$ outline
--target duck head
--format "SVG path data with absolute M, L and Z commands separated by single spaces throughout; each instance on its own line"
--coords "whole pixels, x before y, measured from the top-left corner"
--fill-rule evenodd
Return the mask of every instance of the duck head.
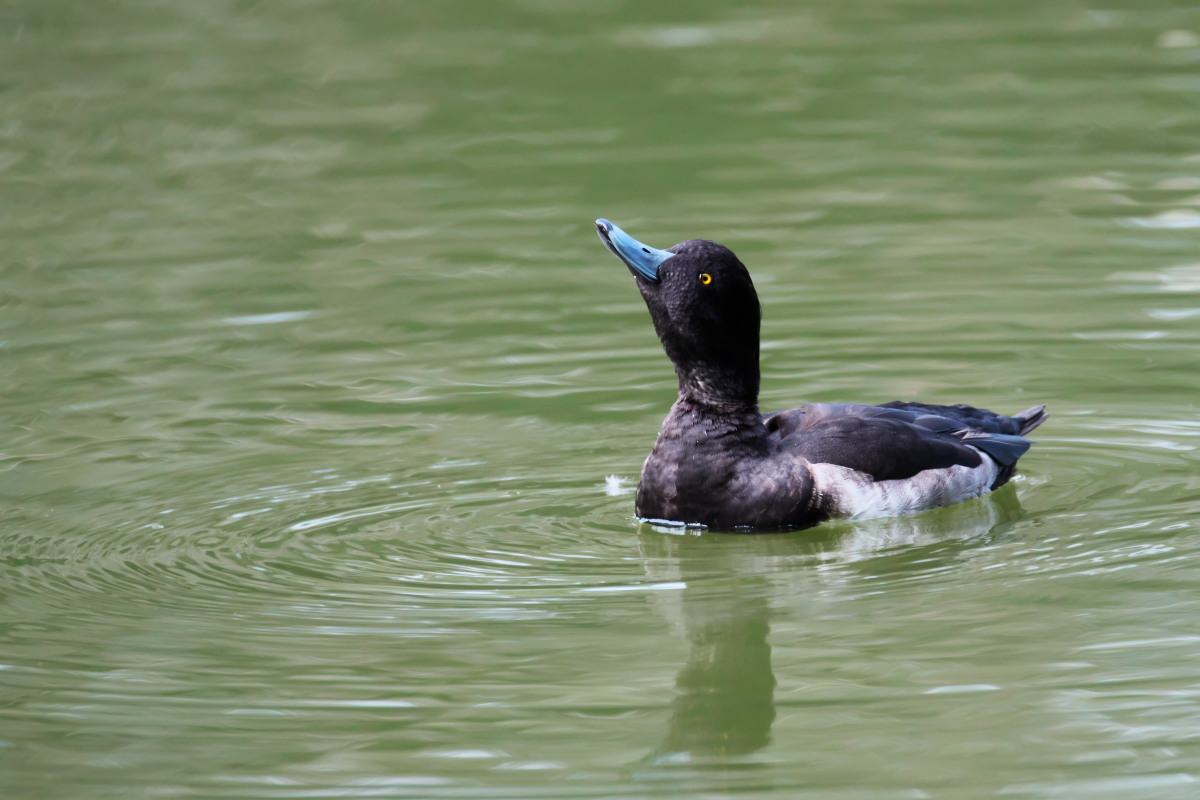
M 759 301 L 748 271 L 730 249 L 709 240 L 689 240 L 662 251 L 637 241 L 606 219 L 595 221 L 600 239 L 630 270 L 647 305 L 657 333 L 678 374 L 681 398 L 711 406 L 755 409 L 759 387 L 759 341 L 761 314 Z

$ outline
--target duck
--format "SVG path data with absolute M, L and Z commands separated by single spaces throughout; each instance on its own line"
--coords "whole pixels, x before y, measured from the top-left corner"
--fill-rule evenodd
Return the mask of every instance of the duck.
M 832 519 L 863 519 L 904 515 L 963 502 L 999 488 L 1013 478 L 1018 460 L 1033 444 L 1025 436 L 1048 419 L 1045 404 L 1008 416 L 964 404 L 940 405 L 898 400 L 877 405 L 861 403 L 811 403 L 772 413 L 759 412 L 761 305 L 748 269 L 728 247 L 703 239 L 687 240 L 664 250 L 643 244 L 603 217 L 595 222 L 600 240 L 632 273 L 665 352 L 678 374 L 678 395 L 643 466 L 636 492 L 635 512 L 640 521 L 735 530 L 801 529 Z

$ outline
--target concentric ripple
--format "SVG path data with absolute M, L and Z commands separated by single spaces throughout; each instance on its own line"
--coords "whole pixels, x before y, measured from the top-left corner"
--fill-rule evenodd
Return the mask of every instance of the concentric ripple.
M 985 3 L 688 3 L 686 15 L 638 3 L 67 2 L 11 0 L 4 5 L 0 323 L 0 796 L 8 799 L 728 797 L 828 800 L 1127 797 L 1186 800 L 1200 781 L 1196 663 L 1200 609 L 1197 198 L 1195 16 L 1149 4 Z M 597 243 L 591 221 L 607 215 L 660 248 L 697 235 L 733 246 L 763 295 L 763 408 L 813 401 L 974 401 L 1008 413 L 1045 401 L 1053 414 L 1012 485 L 986 498 L 919 515 L 762 536 L 657 529 L 634 521 L 630 490 L 674 394 L 673 376 L 631 277 Z

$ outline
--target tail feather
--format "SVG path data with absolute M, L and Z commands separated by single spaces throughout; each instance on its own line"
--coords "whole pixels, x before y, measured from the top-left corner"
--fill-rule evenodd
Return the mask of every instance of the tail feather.
M 1038 405 L 1030 408 L 1013 416 L 1013 419 L 1017 421 L 1020 425 L 1020 436 L 1027 434 L 1035 429 L 1048 419 L 1049 415 L 1045 405 Z

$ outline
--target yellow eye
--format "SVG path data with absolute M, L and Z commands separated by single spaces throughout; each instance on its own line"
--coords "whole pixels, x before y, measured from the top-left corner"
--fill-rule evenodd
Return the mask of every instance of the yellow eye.
M 707 273 L 700 273 L 698 277 L 700 281 L 703 285 L 707 285 L 711 284 L 713 279 L 711 275 Z

